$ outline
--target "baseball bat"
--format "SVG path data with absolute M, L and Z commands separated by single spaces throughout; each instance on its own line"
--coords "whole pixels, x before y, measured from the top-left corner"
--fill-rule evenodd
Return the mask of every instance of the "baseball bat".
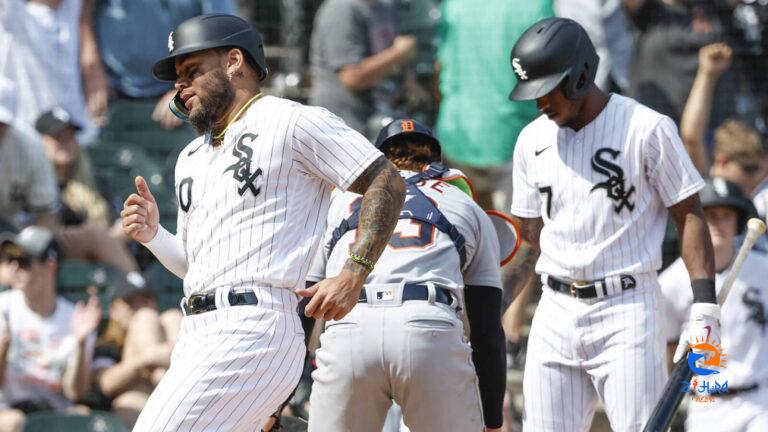
M 662 432 L 667 430 L 684 394 L 680 390 L 682 381 L 690 381 L 693 373 L 688 366 L 686 355 L 676 363 L 662 394 L 642 432 Z M 723 305 L 738 275 L 749 252 L 760 237 L 766 230 L 766 225 L 761 219 L 751 218 L 747 224 L 747 233 L 745 239 L 740 248 L 729 273 L 722 285 L 718 298 L 718 304 Z

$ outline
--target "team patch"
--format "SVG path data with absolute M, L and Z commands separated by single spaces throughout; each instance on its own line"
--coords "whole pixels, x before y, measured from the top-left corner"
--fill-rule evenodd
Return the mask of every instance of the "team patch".
M 225 169 L 224 174 L 232 170 L 234 179 L 242 185 L 238 186 L 237 191 L 240 196 L 244 195 L 247 191 L 251 191 L 254 197 L 259 195 L 261 188 L 261 180 L 262 172 L 261 168 L 257 168 L 255 171 L 251 171 L 252 165 L 253 150 L 245 144 L 247 139 L 250 144 L 259 136 L 249 133 L 245 133 L 239 139 L 237 143 L 233 148 L 232 154 L 237 158 L 236 162 Z
M 631 212 L 634 208 L 634 203 L 629 200 L 635 191 L 635 187 L 631 185 L 626 190 L 624 173 L 623 169 L 618 165 L 604 158 L 606 154 L 615 160 L 620 154 L 619 150 L 608 148 L 602 148 L 597 150 L 591 161 L 592 168 L 597 172 L 607 177 L 605 181 L 597 183 L 589 192 L 593 192 L 598 189 L 605 189 L 607 194 L 608 198 L 615 202 L 614 209 L 616 213 L 620 213 L 625 207 Z

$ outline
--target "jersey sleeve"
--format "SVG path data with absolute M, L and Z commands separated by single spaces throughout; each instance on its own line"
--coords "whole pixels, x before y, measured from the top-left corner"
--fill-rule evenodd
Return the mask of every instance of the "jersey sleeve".
M 644 152 L 646 174 L 650 183 L 658 193 L 666 207 L 670 207 L 697 192 L 704 187 L 704 181 L 694 166 L 681 141 L 675 125 L 671 119 L 664 116 L 651 131 L 645 143 Z
M 500 260 L 500 249 L 498 240 L 495 229 L 487 214 L 476 206 L 475 211 L 477 221 L 476 244 L 474 254 L 469 259 L 466 268 L 463 273 L 465 286 L 471 285 L 496 287 L 501 289 Z
M 541 207 L 542 207 L 540 195 L 528 171 L 527 160 L 525 152 L 526 145 L 525 144 L 527 134 L 525 129 L 521 133 L 516 144 L 513 155 L 513 188 L 511 214 L 519 217 L 528 218 L 536 218 L 541 217 Z
M 382 155 L 364 136 L 347 126 L 340 118 L 324 108 L 316 107 L 303 107 L 299 112 L 294 125 L 292 147 L 296 160 L 303 165 L 306 171 L 311 173 L 345 191 L 370 164 Z
M 677 341 L 687 321 L 687 316 L 689 312 L 689 307 L 692 300 L 691 295 L 690 280 L 682 259 L 678 260 L 661 273 L 658 280 L 661 287 L 662 296 L 664 301 L 664 315 L 665 319 L 664 328 L 664 334 L 667 341 L 672 342 Z

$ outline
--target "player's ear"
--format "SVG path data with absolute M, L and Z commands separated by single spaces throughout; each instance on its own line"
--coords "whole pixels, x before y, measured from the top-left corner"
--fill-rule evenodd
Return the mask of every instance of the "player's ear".
M 226 72 L 228 76 L 232 77 L 239 70 L 243 67 L 246 61 L 245 54 L 243 50 L 239 48 L 232 48 L 227 51 L 226 56 Z

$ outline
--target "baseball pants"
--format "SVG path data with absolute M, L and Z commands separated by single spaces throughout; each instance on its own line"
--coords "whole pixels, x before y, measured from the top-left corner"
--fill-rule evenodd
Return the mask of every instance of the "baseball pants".
M 316 354 L 318 368 L 313 374 L 314 381 L 310 401 L 309 432 L 362 432 L 381 431 L 393 399 L 402 409 L 405 423 L 412 432 L 481 432 L 484 426 L 475 369 L 471 360 L 471 350 L 463 335 L 463 325 L 456 312 L 446 305 L 424 301 L 408 301 L 398 305 L 359 304 L 342 320 L 329 322 L 321 338 L 321 345 Z M 369 292 L 368 299 L 376 298 L 374 293 Z
M 164 431 L 258 431 L 263 423 L 290 394 L 300 378 L 305 352 L 303 332 L 296 310 L 297 298 L 290 290 L 277 288 L 254 288 L 259 304 L 228 306 L 227 289 L 217 290 L 217 310 L 186 316 L 182 319 L 180 335 L 172 354 L 170 367 L 144 407 L 134 428 L 135 432 Z
M 524 431 L 584 432 L 590 428 L 598 396 L 602 400 L 613 431 L 641 431 L 667 381 L 665 342 L 663 332 L 663 300 L 654 274 L 637 278 L 639 287 L 598 299 L 578 299 L 544 286 L 541 299 L 534 316 L 530 333 L 524 375 Z

